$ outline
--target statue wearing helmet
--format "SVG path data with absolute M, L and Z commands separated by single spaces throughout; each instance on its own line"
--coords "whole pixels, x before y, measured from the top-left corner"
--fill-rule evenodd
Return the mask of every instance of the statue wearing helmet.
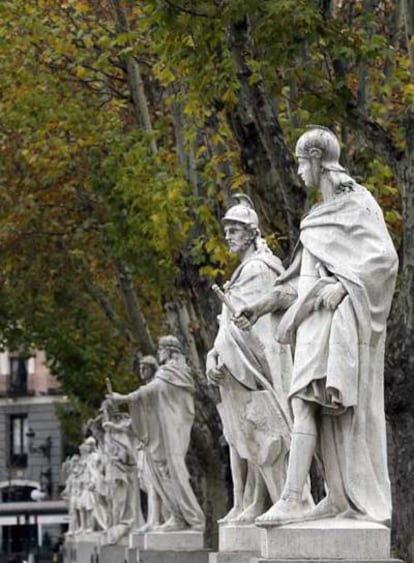
M 263 318 L 249 331 L 239 330 L 232 321 L 232 310 L 263 296 L 272 288 L 283 270 L 280 260 L 271 253 L 260 233 L 258 217 L 249 198 L 243 194 L 236 194 L 237 204 L 229 208 L 223 219 L 225 237 L 231 252 L 239 255 L 240 263 L 225 286 L 225 294 L 216 289 L 224 304 L 220 317 L 219 328 L 213 347 L 207 355 L 206 372 L 209 381 L 220 387 L 221 403 L 217 406 L 223 425 L 223 432 L 229 446 L 234 495 L 233 507 L 220 523 L 246 524 L 251 522 L 268 508 L 269 498 L 274 503 L 280 496 L 285 476 L 286 456 L 289 449 L 291 420 L 287 402 L 287 391 L 290 381 L 292 359 L 289 346 L 278 345 L 272 337 L 278 320 L 272 315 Z
M 237 204 L 229 208 L 221 221 L 225 224 L 229 222 L 233 222 L 240 223 L 249 227 L 253 230 L 259 230 L 259 223 L 258 216 L 253 206 L 251 199 L 246 194 L 238 193 L 233 195 L 233 199 L 237 200 Z
M 308 127 L 308 131 L 301 136 L 297 142 L 295 153 L 297 158 L 310 158 L 319 152 L 322 171 L 326 170 L 337 171 L 346 171 L 339 163 L 340 151 L 340 145 L 338 139 L 328 128 L 320 126 L 313 125 Z

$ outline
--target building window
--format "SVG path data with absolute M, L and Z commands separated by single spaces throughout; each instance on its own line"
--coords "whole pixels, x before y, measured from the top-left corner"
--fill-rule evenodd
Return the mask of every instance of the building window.
M 10 362 L 10 391 L 12 394 L 23 395 L 27 393 L 27 378 L 28 380 L 27 359 L 17 356 L 10 356 L 9 360 Z
M 27 467 L 28 447 L 28 440 L 27 436 L 28 428 L 28 420 L 27 415 L 12 415 L 10 418 L 10 465 L 13 467 Z

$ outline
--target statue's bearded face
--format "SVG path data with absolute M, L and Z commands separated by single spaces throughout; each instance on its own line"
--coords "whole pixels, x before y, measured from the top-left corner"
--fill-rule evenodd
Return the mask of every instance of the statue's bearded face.
M 234 222 L 234 223 L 225 224 L 224 229 L 225 238 L 229 247 L 230 251 L 236 253 L 243 253 L 249 248 L 253 241 L 253 234 L 250 229 L 245 227 L 243 224 Z

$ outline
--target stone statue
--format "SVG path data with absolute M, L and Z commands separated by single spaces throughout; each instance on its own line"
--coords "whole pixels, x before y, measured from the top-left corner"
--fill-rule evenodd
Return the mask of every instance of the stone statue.
M 76 508 L 79 514 L 80 527 L 77 532 L 90 533 L 96 529 L 96 522 L 94 516 L 95 496 L 96 484 L 99 478 L 100 469 L 98 466 L 96 457 L 93 455 L 96 447 L 96 442 L 94 438 L 90 436 L 79 446 L 80 458 L 78 466 L 79 472 L 79 493 L 77 497 Z
M 265 297 L 237 312 L 235 322 L 240 328 L 246 328 L 263 314 L 286 308 L 286 287 L 297 288 L 297 298 L 284 315 L 277 334 L 278 341 L 295 343 L 294 367 L 289 397 L 294 416 L 294 426 L 286 482 L 281 499 L 258 520 L 264 524 L 278 525 L 295 521 L 341 515 L 389 524 L 391 511 L 390 488 L 387 467 L 383 389 L 383 368 L 386 321 L 390 310 L 398 263 L 397 256 L 386 227 L 381 209 L 368 191 L 353 180 L 339 163 L 340 147 L 336 136 L 324 127 L 313 126 L 297 140 L 296 150 L 299 166 L 298 172 L 307 187 L 317 187 L 322 199 L 303 218 L 300 231 L 300 245 L 290 267 L 279 279 L 275 288 Z M 315 451 L 321 458 L 328 494 L 312 511 L 305 511 L 301 501 L 303 489 Z
M 134 429 L 135 433 L 138 438 L 138 447 L 136 451 L 136 458 L 140 487 L 147 495 L 147 520 L 145 524 L 140 527 L 139 531 L 144 532 L 156 529 L 161 525 L 162 521 L 167 521 L 170 515 L 167 507 L 158 493 L 151 475 L 151 461 L 147 457 L 151 455 L 148 449 L 148 430 L 149 418 L 152 416 L 157 416 L 155 412 L 149 413 L 147 418 L 144 410 L 137 412 L 133 420 Z M 139 378 L 141 385 L 145 385 L 153 379 L 158 368 L 158 362 L 154 356 L 149 355 L 139 358 Z
M 156 530 L 163 531 L 190 529 L 200 531 L 204 529 L 204 516 L 189 482 L 189 474 L 184 460 L 189 446 L 191 428 L 194 420 L 194 383 L 179 342 L 174 336 L 164 336 L 159 339 L 159 366 L 152 379 L 133 392 L 126 395 L 115 393 L 108 394 L 107 398 L 116 403 L 128 403 L 135 430 L 145 452 L 144 472 L 146 476 L 145 481 L 150 490 L 149 501 L 150 525 L 146 528 L 155 527 L 161 515 L 167 518 Z M 154 502 L 159 505 L 153 507 Z
M 108 509 L 107 524 L 105 532 L 105 543 L 111 544 L 117 543 L 119 539 L 135 527 L 137 521 L 139 493 L 135 460 L 135 440 L 132 430 L 131 419 L 128 414 L 115 411 L 105 400 L 103 408 L 104 416 L 102 424 L 104 431 L 104 447 L 107 461 L 105 477 L 107 488 Z
M 95 441 L 95 447 L 89 455 L 89 464 L 93 467 L 94 481 L 94 504 L 93 515 L 95 522 L 95 526 L 97 530 L 107 530 L 109 519 L 109 506 L 110 502 L 106 471 L 107 473 L 108 460 L 105 448 L 105 432 L 102 424 L 104 418 L 105 402 L 103 402 L 98 414 L 95 418 L 88 421 L 86 427 L 86 432 L 91 434 Z
M 80 476 L 79 463 L 80 458 L 78 454 L 76 454 L 71 457 L 66 459 L 62 466 L 62 474 L 65 479 L 65 486 L 61 494 L 63 499 L 68 503 L 68 511 L 69 521 L 67 535 L 72 535 L 80 529 L 80 521 L 77 506 L 79 493 L 78 484 Z
M 266 315 L 246 331 L 238 329 L 231 320 L 232 312 L 264 296 L 271 290 L 284 269 L 279 259 L 271 253 L 260 233 L 258 217 L 249 198 L 241 193 L 234 196 L 238 203 L 229 209 L 223 218 L 225 237 L 230 250 L 240 256 L 240 263 L 225 287 L 225 293 L 218 293 L 224 303 L 219 321 L 219 330 L 213 347 L 207 355 L 206 368 L 208 380 L 220 386 L 221 401 L 218 408 L 222 420 L 225 437 L 229 445 L 234 495 L 234 506 L 222 521 L 245 523 L 251 522 L 268 508 L 270 499 L 274 504 L 279 498 L 283 488 L 291 428 L 291 417 L 287 401 L 287 394 L 290 383 L 292 364 L 290 347 L 276 342 L 274 335 L 278 321 L 275 315 Z
M 138 524 L 140 516 L 139 494 L 136 463 L 135 459 L 136 439 L 132 430 L 131 419 L 128 414 L 115 411 L 111 402 L 107 400 L 102 403 L 98 416 L 88 421 L 85 432 L 93 434 L 85 439 L 79 448 L 80 456 L 76 455 L 65 462 L 62 469 L 66 476 L 66 484 L 62 496 L 68 501 L 70 522 L 68 534 L 101 532 L 101 545 L 115 543 Z

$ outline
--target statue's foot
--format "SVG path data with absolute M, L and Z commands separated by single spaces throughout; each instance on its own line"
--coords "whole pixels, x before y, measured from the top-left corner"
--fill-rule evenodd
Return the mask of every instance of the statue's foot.
M 244 524 L 248 524 L 254 522 L 256 518 L 263 514 L 264 508 L 263 502 L 257 502 L 250 505 L 237 516 L 233 519 L 233 523 Z
M 265 527 L 268 526 L 280 526 L 286 524 L 306 520 L 305 513 L 302 502 L 295 499 L 284 498 L 280 498 L 272 507 L 255 521 L 256 525 Z
M 314 520 L 328 518 L 332 518 L 338 515 L 339 510 L 334 507 L 330 501 L 329 497 L 325 497 L 312 509 L 306 512 L 306 520 Z
M 165 523 L 157 527 L 156 530 L 160 532 L 169 531 L 179 531 L 187 528 L 187 527 L 184 521 L 174 516 L 171 516 Z
M 198 525 L 194 525 L 189 528 L 188 527 L 188 531 L 197 532 L 204 532 L 205 530 L 205 526 L 202 524 Z
M 235 505 L 228 513 L 227 515 L 220 519 L 218 521 L 219 524 L 222 524 L 233 521 L 243 512 L 243 507 L 239 506 L 240 505 Z
M 148 522 L 136 530 L 140 533 L 145 533 L 157 528 L 158 527 L 160 526 L 159 522 L 154 523 L 152 522 Z

